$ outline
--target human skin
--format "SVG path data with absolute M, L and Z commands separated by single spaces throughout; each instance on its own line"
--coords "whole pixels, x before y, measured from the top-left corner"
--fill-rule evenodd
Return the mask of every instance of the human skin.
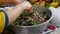
M 0 0 L 0 1 L 2 5 L 9 4 L 16 4 L 11 10 L 7 10 L 6 13 L 7 13 L 9 20 L 9 24 L 8 22 L 9 25 L 13 23 L 16 19 L 24 10 L 28 10 L 32 7 L 30 3 L 29 2 L 24 0 L 21 2 L 20 2 L 17 0 Z

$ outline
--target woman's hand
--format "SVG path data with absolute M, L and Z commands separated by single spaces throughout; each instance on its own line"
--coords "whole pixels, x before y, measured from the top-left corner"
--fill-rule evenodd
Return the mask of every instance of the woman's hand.
M 32 5 L 27 1 L 23 1 L 25 2 L 21 3 L 23 7 L 23 9 L 27 10 L 29 14 L 30 13 L 32 12 Z
M 32 8 L 31 4 L 27 1 L 23 1 L 25 2 L 21 3 L 23 7 L 23 9 L 29 10 L 28 9 Z

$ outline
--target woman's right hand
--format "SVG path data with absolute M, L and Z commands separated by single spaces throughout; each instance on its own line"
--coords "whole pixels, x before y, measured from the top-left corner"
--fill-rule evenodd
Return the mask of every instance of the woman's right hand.
M 23 5 L 23 9 L 28 11 L 28 13 L 31 13 L 32 11 L 32 5 L 27 1 L 25 1 L 21 4 Z
M 32 5 L 27 1 L 23 1 L 25 2 L 21 3 L 23 7 L 23 9 L 30 10 L 28 9 L 32 8 Z

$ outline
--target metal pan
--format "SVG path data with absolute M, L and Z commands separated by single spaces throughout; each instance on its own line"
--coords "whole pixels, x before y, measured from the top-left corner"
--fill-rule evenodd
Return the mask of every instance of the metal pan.
M 46 29 L 47 25 L 51 20 L 53 18 L 52 13 L 49 9 L 44 8 L 36 5 L 34 5 L 33 9 L 37 10 L 40 14 L 41 13 L 44 11 L 49 15 L 50 15 L 50 19 L 45 22 L 44 23 L 32 26 L 21 26 L 17 25 L 13 25 L 12 24 L 13 28 L 15 28 L 16 32 L 16 34 L 40 34 L 40 32 L 42 32 Z

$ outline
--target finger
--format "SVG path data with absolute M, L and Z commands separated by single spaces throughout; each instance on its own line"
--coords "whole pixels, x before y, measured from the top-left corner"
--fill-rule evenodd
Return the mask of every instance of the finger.
M 28 10 L 28 13 L 32 13 L 32 7 L 31 6 Z

